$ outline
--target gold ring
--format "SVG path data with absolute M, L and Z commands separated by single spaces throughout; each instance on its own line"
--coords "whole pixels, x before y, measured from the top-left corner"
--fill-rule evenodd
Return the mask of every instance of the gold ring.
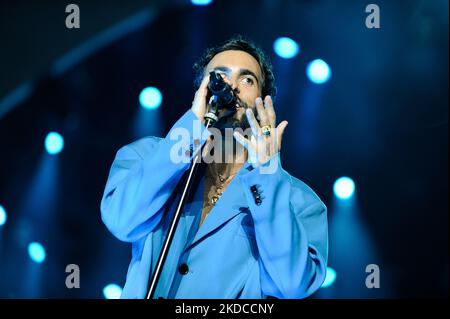
M 261 127 L 262 134 L 266 136 L 270 136 L 271 132 L 270 134 L 271 127 L 268 125 L 264 125 L 266 126 Z

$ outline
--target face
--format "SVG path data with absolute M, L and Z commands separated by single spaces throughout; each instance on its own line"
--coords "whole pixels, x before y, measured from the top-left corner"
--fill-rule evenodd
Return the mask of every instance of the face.
M 244 51 L 234 50 L 228 50 L 216 54 L 206 67 L 204 75 L 208 75 L 212 70 L 220 74 L 226 83 L 230 85 L 234 91 L 238 101 L 239 107 L 236 108 L 236 112 L 231 116 L 220 117 L 227 111 L 222 109 L 219 114 L 219 121 L 214 126 L 222 131 L 227 127 L 234 128 L 239 127 L 244 130 L 250 126 L 244 112 L 246 108 L 252 108 L 256 115 L 255 103 L 255 99 L 261 95 L 262 89 L 262 72 L 259 64 L 254 57 Z

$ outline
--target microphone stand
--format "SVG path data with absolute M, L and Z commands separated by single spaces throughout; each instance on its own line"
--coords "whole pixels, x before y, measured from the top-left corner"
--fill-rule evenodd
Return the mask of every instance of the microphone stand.
M 172 220 L 156 265 L 155 271 L 151 279 L 146 299 L 152 299 L 154 295 L 163 267 L 165 261 L 167 256 L 180 218 L 182 209 L 183 209 L 188 192 L 197 171 L 198 163 L 200 163 L 203 149 L 203 145 L 192 161 L 189 170 L 187 179 L 174 215 Z M 217 96 L 213 95 L 210 100 L 209 105 L 209 112 L 204 115 L 204 119 L 206 120 L 206 127 L 207 129 L 216 123 L 218 119 L 218 112 L 219 100 Z

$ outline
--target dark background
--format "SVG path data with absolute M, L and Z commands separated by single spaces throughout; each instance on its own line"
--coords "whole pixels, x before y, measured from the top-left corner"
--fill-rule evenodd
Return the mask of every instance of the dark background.
M 0 203 L 8 213 L 8 220 L 0 229 L 0 298 L 102 298 L 102 288 L 111 281 L 123 286 L 131 251 L 130 246 L 115 239 L 101 222 L 99 206 L 109 169 L 116 152 L 120 147 L 146 135 L 164 136 L 173 124 L 190 106 L 194 94 L 192 65 L 207 47 L 218 44 L 238 33 L 251 38 L 268 53 L 273 63 L 279 93 L 275 105 L 278 120 L 288 119 L 289 123 L 283 141 L 282 162 L 285 169 L 311 186 L 329 207 L 330 243 L 329 266 L 337 270 L 337 281 L 330 287 L 320 289 L 312 298 L 377 298 L 448 297 L 448 0 L 375 1 L 381 10 L 381 29 L 367 29 L 365 8 L 371 1 L 310 1 L 215 1 L 207 7 L 192 6 L 189 1 L 133 1 L 75 1 L 81 12 L 81 28 L 69 30 L 64 26 L 66 1 L 1 1 L 0 9 Z M 311 83 L 304 72 L 307 64 L 315 58 L 325 59 L 334 73 L 329 83 L 321 85 Z M 338 202 L 333 193 L 333 183 L 339 176 L 350 176 L 356 183 L 356 195 L 351 208 Z M 279 36 L 289 36 L 299 43 L 302 51 L 293 60 L 277 58 L 272 48 L 273 41 Z M 146 111 L 139 107 L 139 93 L 145 86 L 157 86 L 163 94 L 163 103 L 157 111 Z M 48 131 L 59 131 L 65 138 L 65 149 L 55 157 L 45 153 L 44 140 Z M 381 285 L 380 289 L 367 289 L 364 284 L 366 265 L 374 263 L 381 268 Z M 48 257 L 43 264 L 33 264 L 27 254 L 27 244 L 32 241 L 44 243 Z M 81 268 L 81 289 L 66 289 L 65 266 L 76 263 Z

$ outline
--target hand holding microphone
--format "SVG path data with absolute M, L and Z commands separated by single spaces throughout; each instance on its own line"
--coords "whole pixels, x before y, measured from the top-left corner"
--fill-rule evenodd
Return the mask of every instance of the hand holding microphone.
M 224 108 L 230 108 L 235 107 L 236 99 L 235 95 L 230 85 L 226 83 L 223 79 L 219 74 L 212 71 L 210 74 L 210 80 L 208 86 L 210 92 L 213 97 L 216 97 L 219 109 Z
M 229 108 L 235 108 L 236 102 L 236 97 L 230 85 L 228 85 L 218 73 L 211 71 L 208 75 L 204 77 L 199 88 L 196 92 L 194 98 L 191 109 L 202 122 L 205 123 L 204 117 L 208 110 L 209 119 L 210 117 L 218 111 L 213 109 L 208 109 L 208 104 L 211 103 L 213 107 L 218 109 Z

